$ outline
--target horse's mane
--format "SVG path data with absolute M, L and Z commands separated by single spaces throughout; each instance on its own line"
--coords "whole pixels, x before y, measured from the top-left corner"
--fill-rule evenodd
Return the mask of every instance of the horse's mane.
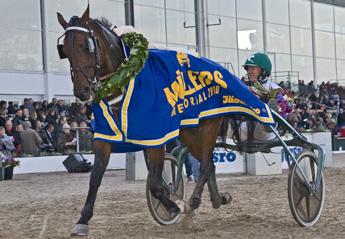
M 113 25 L 108 19 L 104 17 L 99 17 L 101 18 L 92 19 L 90 20 L 94 20 L 97 21 L 103 25 L 105 27 L 109 29 L 111 29 L 111 28 Z M 71 17 L 71 18 L 69 22 L 69 26 L 75 26 L 79 25 L 80 21 L 80 18 L 78 16 L 75 16 Z M 115 25 L 114 27 L 116 27 Z

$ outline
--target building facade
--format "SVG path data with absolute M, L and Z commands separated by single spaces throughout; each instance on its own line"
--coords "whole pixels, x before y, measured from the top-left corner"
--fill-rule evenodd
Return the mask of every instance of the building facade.
M 323 81 L 345 81 L 345 73 L 342 69 L 345 59 L 345 8 L 344 1 L 286 0 L 133 0 L 133 11 L 135 27 L 154 43 L 173 48 L 195 50 L 197 40 L 194 2 L 203 1 L 203 7 L 205 35 L 205 56 L 224 65 L 231 71 L 240 77 L 245 74 L 241 66 L 247 57 L 256 51 L 265 52 L 272 58 L 274 75 L 277 81 L 288 79 L 292 81 L 303 80 L 307 82 L 314 80 L 318 85 Z M 56 12 L 60 12 L 67 20 L 74 15 L 81 16 L 89 1 L 91 18 L 105 17 L 117 26 L 125 25 L 128 11 L 125 1 L 115 0 L 24 0 L 2 1 L 0 11 L 0 34 L 2 42 L 0 46 L 0 82 L 1 80 L 0 98 L 7 100 L 20 100 L 27 96 L 36 100 L 49 99 L 53 97 L 72 99 L 72 84 L 70 80 L 68 60 L 59 60 L 56 48 L 57 38 L 64 32 L 58 22 Z

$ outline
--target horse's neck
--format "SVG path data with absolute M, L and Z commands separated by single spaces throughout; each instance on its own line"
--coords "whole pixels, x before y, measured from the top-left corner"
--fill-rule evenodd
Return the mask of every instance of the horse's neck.
M 117 69 L 124 60 L 125 59 L 124 50 L 122 44 L 121 39 L 115 35 L 116 34 L 99 22 L 95 21 L 97 28 L 99 31 L 99 40 L 103 42 L 104 47 L 103 51 L 104 51 L 103 57 L 105 58 L 104 66 L 103 64 L 101 71 L 102 76 L 104 76 L 113 72 Z

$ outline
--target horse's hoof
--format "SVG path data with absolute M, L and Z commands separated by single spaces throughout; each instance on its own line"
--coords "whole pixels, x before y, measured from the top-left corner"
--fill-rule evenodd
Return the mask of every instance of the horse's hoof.
M 201 202 L 201 199 L 196 197 L 192 198 L 191 198 L 189 202 L 189 207 L 190 205 L 191 210 L 195 210 L 196 209 L 200 206 Z
M 222 203 L 223 205 L 231 203 L 231 202 L 233 199 L 231 195 L 229 193 L 225 192 L 224 193 L 220 193 L 221 199 L 222 199 Z
M 212 205 L 214 209 L 218 209 L 222 204 L 222 199 L 223 201 L 222 197 L 217 197 L 217 199 L 213 199 L 213 201 L 211 198 Z
M 82 224 L 76 224 L 74 227 L 74 228 L 71 234 L 73 236 L 87 236 L 89 232 L 89 228 L 88 225 Z
M 169 213 L 174 214 L 180 214 L 181 212 L 180 207 L 178 205 L 174 203 L 175 204 L 172 204 L 169 208 Z

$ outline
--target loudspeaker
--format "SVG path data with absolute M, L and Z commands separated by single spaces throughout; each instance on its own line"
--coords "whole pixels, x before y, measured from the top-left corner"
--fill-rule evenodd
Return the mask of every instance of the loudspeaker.
M 70 154 L 63 162 L 63 164 L 69 173 L 84 172 L 89 172 L 91 169 L 91 163 L 88 163 L 86 159 L 79 153 L 72 153 L 74 154 Z

